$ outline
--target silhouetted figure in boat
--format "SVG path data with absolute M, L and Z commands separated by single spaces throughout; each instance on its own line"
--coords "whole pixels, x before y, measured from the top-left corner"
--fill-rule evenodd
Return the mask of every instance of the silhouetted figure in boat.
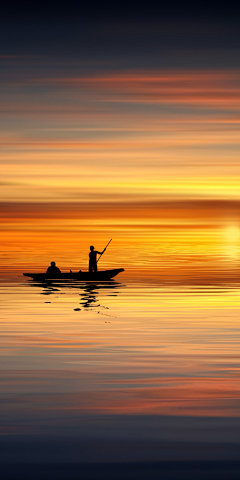
M 55 262 L 51 262 L 51 264 L 48 268 L 46 272 L 46 274 L 50 277 L 55 278 L 61 275 L 61 273 L 60 269 L 56 266 Z
M 97 256 L 98 254 L 101 255 L 104 253 L 105 249 L 101 252 L 94 250 L 94 246 L 90 246 L 89 261 L 89 273 L 93 273 L 91 272 L 97 273 Z

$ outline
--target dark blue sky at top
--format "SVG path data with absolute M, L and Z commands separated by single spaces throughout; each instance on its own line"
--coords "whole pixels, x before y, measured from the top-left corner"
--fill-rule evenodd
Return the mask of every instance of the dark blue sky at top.
M 159 3 L 157 7 L 150 2 L 141 2 L 137 4 L 120 2 L 118 3 L 70 2 L 63 4 L 56 2 L 19 2 L 6 5 L 2 8 L 0 23 L 0 55 L 32 55 L 68 59 L 91 68 L 93 64 L 95 69 L 99 61 L 99 68 L 136 68 L 238 68 L 240 64 L 240 22 L 239 7 L 215 2 L 211 2 L 206 5 L 200 2 L 185 3 L 175 2 Z

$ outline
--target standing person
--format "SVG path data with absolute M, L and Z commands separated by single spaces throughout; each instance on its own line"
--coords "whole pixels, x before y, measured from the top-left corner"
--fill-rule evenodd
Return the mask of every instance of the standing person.
M 102 255 L 106 249 L 105 249 L 101 252 L 96 251 L 94 248 L 94 246 L 90 246 L 89 259 L 89 273 L 93 273 L 91 272 L 97 273 L 97 254 Z

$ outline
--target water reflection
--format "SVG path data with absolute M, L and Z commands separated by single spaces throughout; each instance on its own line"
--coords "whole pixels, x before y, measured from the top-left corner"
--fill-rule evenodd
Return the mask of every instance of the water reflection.
M 82 301 L 80 302 L 81 304 L 84 308 L 88 308 L 93 307 L 100 306 L 100 304 L 98 304 L 98 297 L 97 297 L 99 293 L 98 290 L 98 286 L 93 284 L 90 284 L 85 287 L 83 293 L 80 293 L 81 299 Z
M 108 309 L 109 307 L 102 304 L 101 299 L 102 294 L 104 294 L 104 298 L 106 301 L 106 296 L 117 297 L 119 294 L 119 289 L 120 289 L 126 286 L 122 284 L 113 280 L 111 280 L 104 282 L 97 282 L 93 283 L 89 282 L 68 282 L 45 280 L 42 282 L 39 281 L 37 282 L 29 280 L 26 285 L 29 286 L 38 288 L 42 290 L 39 294 L 49 296 L 56 295 L 56 291 L 60 295 L 67 293 L 63 290 L 69 290 L 76 291 L 80 296 L 80 302 L 81 308 L 88 309 L 93 309 L 97 308 Z M 50 303 L 49 301 L 44 303 Z
M 1 351 L 3 358 L 0 374 L 1 390 L 0 398 L 5 438 L 1 448 L 12 437 L 11 456 L 16 450 L 14 442 L 19 439 L 19 459 L 24 446 L 30 458 L 43 456 L 39 447 L 41 438 L 48 445 L 50 435 L 57 437 L 63 446 L 53 443 L 57 458 L 70 452 L 69 439 L 81 437 L 83 443 L 76 443 L 74 460 L 79 461 L 79 451 L 85 460 L 85 442 L 89 441 L 88 459 L 93 452 L 95 462 L 102 458 L 98 447 L 109 438 L 104 454 L 118 460 L 120 440 L 124 443 L 132 455 L 152 455 L 152 460 L 170 458 L 194 458 L 198 455 L 215 459 L 220 443 L 222 448 L 218 458 L 239 458 L 240 388 L 239 384 L 240 288 L 221 285 L 169 285 L 150 282 L 120 284 L 114 281 L 96 283 L 51 281 L 45 282 L 25 281 L 24 283 L 0 285 L 2 294 Z M 141 438 L 147 442 L 138 453 Z M 31 434 L 37 440 L 33 451 Z

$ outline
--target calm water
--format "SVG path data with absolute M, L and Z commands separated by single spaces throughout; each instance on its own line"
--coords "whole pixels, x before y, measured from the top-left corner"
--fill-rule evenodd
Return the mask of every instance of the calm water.
M 239 371 L 240 365 L 239 345 L 240 341 L 240 286 L 236 284 L 230 287 L 209 285 L 201 286 L 166 285 L 158 283 L 121 281 L 97 283 L 38 283 L 21 279 L 1 282 L 1 427 L 1 444 L 4 462 L 13 464 L 54 463 L 64 464 L 80 462 L 87 464 L 121 462 L 197 461 L 239 461 L 240 393 Z

